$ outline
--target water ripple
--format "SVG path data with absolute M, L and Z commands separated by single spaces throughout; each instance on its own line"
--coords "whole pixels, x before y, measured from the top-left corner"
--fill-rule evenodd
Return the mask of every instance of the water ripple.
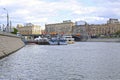
M 119 49 L 120 51 L 120 44 L 118 43 L 104 43 L 100 42 L 100 43 L 95 42 L 89 43 L 91 42 L 82 42 L 78 43 L 76 42 L 75 44 L 63 46 L 63 45 L 58 46 L 38 45 L 26 45 L 25 47 L 11 55 L 5 58 L 0 60 L 0 80 L 120 80 L 120 56 Z

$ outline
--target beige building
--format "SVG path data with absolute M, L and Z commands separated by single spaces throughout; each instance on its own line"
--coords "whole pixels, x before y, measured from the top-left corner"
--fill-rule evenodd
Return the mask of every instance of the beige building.
M 27 23 L 27 24 L 23 26 L 18 24 L 17 27 L 17 28 L 20 33 L 20 34 L 25 35 L 30 35 L 41 34 L 41 26 L 35 25 L 31 23 Z
M 71 34 L 76 35 L 78 36 L 87 34 L 87 25 L 88 27 L 87 22 L 83 21 L 77 21 L 76 23 L 75 21 L 75 26 L 73 28 L 73 33 Z
M 110 18 L 107 22 L 107 24 L 116 24 L 120 23 L 118 19 L 114 19 Z
M 93 24 L 87 25 L 89 24 L 83 24 L 82 22 L 82 26 L 80 23 L 74 26 L 73 29 L 73 33 L 74 35 L 79 34 L 82 36 L 86 35 L 87 34 L 90 36 L 94 36 L 107 35 L 111 35 L 120 30 L 120 21 L 119 23 L 118 19 L 109 19 L 106 24 Z
M 88 29 L 87 27 L 88 31 L 88 33 L 90 36 L 99 35 L 109 35 L 113 34 L 118 31 L 120 30 L 120 21 L 119 23 L 118 19 L 109 19 L 106 24 L 94 25 L 96 24 L 88 25 Z
M 110 31 L 107 29 L 107 25 L 105 24 L 99 25 L 91 24 L 93 25 L 88 25 L 89 28 L 88 33 L 90 36 L 100 35 L 108 33 Z
M 65 21 L 62 22 L 62 23 L 48 24 L 45 25 L 45 32 L 48 34 L 66 34 L 67 35 L 72 34 L 73 30 L 74 23 L 69 20 Z

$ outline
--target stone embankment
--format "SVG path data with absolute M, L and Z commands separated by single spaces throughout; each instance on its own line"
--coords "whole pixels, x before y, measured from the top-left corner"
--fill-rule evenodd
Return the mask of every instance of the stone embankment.
M 120 38 L 112 38 L 114 39 L 110 38 L 112 39 L 103 38 L 100 38 L 96 39 L 88 39 L 87 42 L 120 42 Z
M 9 34 L 11 33 L 0 32 L 0 58 L 2 58 L 18 50 L 24 46 L 24 42 L 20 39 L 22 38 L 15 36 L 17 35 Z

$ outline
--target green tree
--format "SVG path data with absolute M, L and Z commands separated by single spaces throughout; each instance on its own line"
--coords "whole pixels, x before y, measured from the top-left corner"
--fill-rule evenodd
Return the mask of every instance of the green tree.
M 17 34 L 18 31 L 15 27 L 13 32 L 10 33 L 14 34 Z
M 114 34 L 119 37 L 120 37 L 120 30 L 119 30 Z
M 115 33 L 116 35 L 120 35 L 120 30 Z

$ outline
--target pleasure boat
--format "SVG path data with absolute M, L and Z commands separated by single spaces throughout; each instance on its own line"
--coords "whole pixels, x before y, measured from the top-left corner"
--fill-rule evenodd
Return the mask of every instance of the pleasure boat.
M 67 42 L 65 38 L 60 38 L 54 37 L 56 38 L 52 38 L 49 40 L 49 44 L 52 45 L 67 45 Z
M 37 44 L 44 45 L 49 45 L 49 41 L 48 38 L 41 38 L 39 35 L 39 37 L 34 39 L 34 41 L 37 41 Z
M 71 37 L 73 36 L 62 36 L 66 39 L 67 43 L 67 44 L 71 44 L 75 43 L 74 38 Z
M 62 45 L 67 45 L 67 42 L 65 38 L 60 38 L 59 40 L 59 44 Z

